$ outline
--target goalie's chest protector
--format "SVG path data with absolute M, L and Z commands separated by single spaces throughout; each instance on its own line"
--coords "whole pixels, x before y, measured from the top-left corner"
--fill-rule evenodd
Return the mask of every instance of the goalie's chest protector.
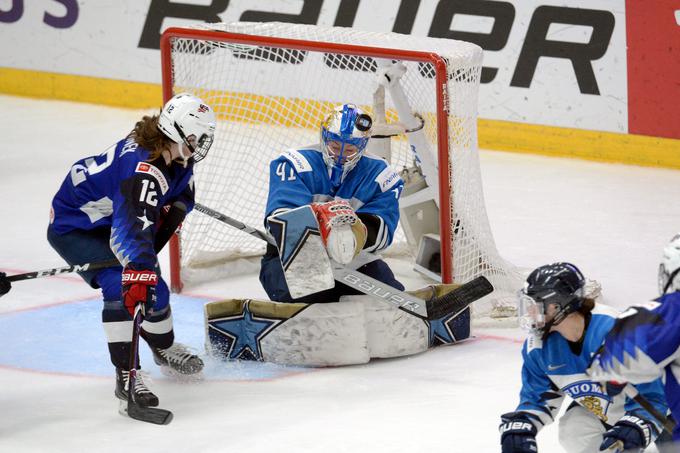
M 329 171 L 318 148 L 311 147 L 297 150 L 286 150 L 271 164 L 270 193 L 267 214 L 281 207 L 295 207 L 317 201 L 327 201 L 334 198 L 350 200 L 356 209 L 382 194 L 403 184 L 397 172 L 382 159 L 365 154 L 358 162 L 355 168 L 349 172 L 339 186 L 334 188 L 331 183 Z M 376 206 L 378 210 L 390 210 L 395 207 L 386 202 L 384 207 Z M 374 209 L 376 215 L 382 214 Z M 360 203 L 357 207 L 354 199 Z M 393 197 L 396 205 L 397 196 Z

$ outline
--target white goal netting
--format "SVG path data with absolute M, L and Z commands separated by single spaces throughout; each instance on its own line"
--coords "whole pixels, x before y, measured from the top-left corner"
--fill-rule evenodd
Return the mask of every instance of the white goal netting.
M 335 105 L 351 102 L 375 114 L 374 96 L 377 86 L 375 73 L 380 64 L 399 61 L 407 68 L 399 82 L 412 111 L 417 112 L 424 120 L 423 134 L 432 160 L 449 168 L 444 177 L 437 176 L 437 184 L 445 189 L 445 199 L 435 198 L 445 225 L 438 233 L 449 257 L 442 270 L 457 282 L 465 282 L 479 275 L 486 275 L 498 290 L 486 304 L 476 304 L 478 312 L 488 312 L 499 299 L 508 302 L 521 283 L 518 271 L 498 255 L 489 226 L 482 191 L 477 144 L 477 104 L 482 52 L 476 45 L 452 40 L 284 23 L 235 23 L 231 24 L 204 24 L 164 36 L 169 44 L 170 65 L 164 65 L 164 79 L 174 93 L 188 91 L 197 95 L 214 108 L 218 116 L 216 140 L 207 158 L 195 167 L 196 201 L 261 230 L 268 190 L 269 162 L 285 149 L 318 142 L 320 121 Z M 181 231 L 179 266 L 183 283 L 212 278 L 243 267 L 239 259 L 260 256 L 266 248 L 262 241 L 202 215 L 191 215 L 186 220 Z M 399 170 L 416 165 L 408 137 L 402 135 L 391 139 L 390 163 Z M 415 255 L 417 245 L 400 230 L 391 249 Z M 384 97 L 387 123 L 402 121 L 389 94 Z M 432 61 L 415 55 L 434 54 Z M 248 269 L 258 268 L 256 261 Z

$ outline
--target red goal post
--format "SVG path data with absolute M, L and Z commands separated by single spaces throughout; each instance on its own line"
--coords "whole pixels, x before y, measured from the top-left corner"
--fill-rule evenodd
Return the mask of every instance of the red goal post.
M 332 106 L 351 101 L 374 114 L 378 113 L 374 102 L 376 62 L 398 62 L 408 69 L 402 80 L 404 95 L 413 111 L 419 113 L 425 124 L 422 136 L 424 148 L 416 160 L 411 152 L 415 147 L 411 138 L 403 135 L 390 141 L 391 163 L 399 169 L 413 167 L 415 160 L 422 165 L 430 152 L 435 162 L 427 184 L 438 189 L 432 191 L 430 204 L 439 208 L 434 212 L 416 203 L 402 212 L 402 217 L 426 217 L 438 211 L 438 218 L 431 230 L 404 226 L 398 238 L 412 254 L 418 253 L 416 240 L 425 233 L 434 233 L 440 240 L 441 279 L 445 282 L 466 281 L 478 275 L 487 275 L 496 287 L 505 286 L 512 292 L 517 282 L 515 268 L 497 255 L 484 207 L 477 151 L 476 106 L 481 66 L 481 49 L 472 44 L 458 41 L 386 33 L 364 32 L 346 28 L 274 23 L 236 23 L 232 24 L 204 24 L 190 28 L 168 28 L 161 38 L 164 101 L 180 91 L 193 92 L 214 108 L 218 117 L 216 140 L 207 158 L 195 167 L 197 201 L 257 228 L 262 228 L 266 191 L 262 190 L 261 174 L 268 175 L 268 162 L 287 147 L 295 147 L 318 135 L 318 124 Z M 180 291 L 191 267 L 203 275 L 212 275 L 211 268 L 238 268 L 237 262 L 240 258 L 262 254 L 263 244 L 253 244 L 240 232 L 221 227 L 199 215 L 188 216 L 179 236 L 174 236 L 170 244 L 172 291 Z M 386 97 L 386 122 L 407 121 L 398 112 L 393 99 Z

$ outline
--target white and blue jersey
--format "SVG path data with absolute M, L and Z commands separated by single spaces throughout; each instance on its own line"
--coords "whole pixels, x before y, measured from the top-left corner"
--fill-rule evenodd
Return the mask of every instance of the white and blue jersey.
M 73 165 L 52 202 L 51 227 L 56 234 L 62 235 L 75 230 L 91 230 L 102 227 L 111 228 L 110 247 L 123 266 L 131 264 L 137 269 L 153 269 L 156 265 L 156 254 L 154 250 L 154 237 L 162 207 L 176 201 L 182 201 L 189 212 L 194 206 L 193 177 L 193 166 L 166 165 L 162 157 L 148 163 L 149 151 L 141 147 L 131 138 L 126 138 L 113 145 L 102 154 L 82 159 Z
M 339 185 L 334 186 L 331 181 L 329 169 L 324 161 L 320 145 L 287 150 L 270 163 L 270 179 L 269 192 L 265 218 L 282 209 L 291 209 L 317 202 L 323 202 L 339 199 L 348 201 L 357 214 L 371 214 L 377 218 L 378 224 L 375 230 L 376 234 L 374 243 L 365 245 L 364 251 L 375 252 L 390 246 L 399 220 L 398 200 L 403 188 L 403 182 L 398 174 L 384 159 L 364 154 L 353 169 L 346 175 Z
M 665 392 L 668 405 L 676 422 L 680 419 L 680 292 L 673 292 L 662 296 L 655 300 L 638 306 L 631 307 L 620 315 L 613 327 L 606 337 L 603 349 L 595 359 L 589 372 L 598 378 L 636 384 L 655 380 L 663 376 L 665 380 Z M 677 424 L 672 436 L 675 441 L 680 441 L 680 424 Z
M 631 413 L 658 426 L 654 418 L 636 403 L 622 394 L 612 397 L 608 395 L 600 383 L 591 379 L 586 372 L 593 356 L 614 324 L 617 311 L 607 306 L 596 304 L 586 325 L 585 334 L 579 348 L 577 344 L 568 342 L 560 333 L 552 332 L 544 342 L 539 336 L 532 335 L 525 341 L 522 353 L 524 361 L 522 372 L 522 386 L 519 404 L 516 411 L 527 413 L 538 430 L 553 421 L 559 410 L 565 396 L 569 396 L 577 403 L 588 410 L 606 424 L 612 427 L 625 413 Z M 662 412 L 666 411 L 663 389 L 660 379 L 653 382 L 637 386 L 640 393 Z

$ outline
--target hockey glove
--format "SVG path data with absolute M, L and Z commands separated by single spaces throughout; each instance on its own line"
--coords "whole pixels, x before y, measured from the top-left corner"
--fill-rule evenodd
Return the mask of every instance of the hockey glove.
M 519 412 L 514 412 L 501 415 L 502 422 L 500 426 L 502 453 L 537 453 L 537 448 L 536 439 L 537 429 L 525 413 Z
M 634 415 L 626 414 L 610 429 L 603 434 L 603 441 L 600 447 L 600 451 L 606 450 L 620 440 L 624 450 L 632 449 L 641 450 L 647 447 L 651 440 L 653 426 L 648 422 Z
M 11 290 L 11 283 L 4 272 L 0 272 L 0 296 L 1 296 L 7 293 Z
M 335 200 L 324 203 L 313 203 L 311 206 L 318 220 L 322 239 L 330 258 L 342 264 L 349 264 L 359 253 L 365 244 L 367 235 L 366 227 L 356 214 L 349 203 L 343 200 Z
M 187 213 L 187 208 L 185 204 L 179 201 L 169 205 L 163 206 L 160 212 L 160 216 L 157 223 L 158 227 L 154 240 L 154 249 L 156 253 L 160 252 L 173 235 L 179 228 Z
M 145 314 L 152 308 L 156 301 L 156 294 L 155 294 L 158 277 L 154 271 L 144 270 L 137 270 L 126 268 L 122 274 L 122 295 L 125 307 L 132 316 L 134 316 L 135 306 L 139 303 L 144 303 Z

